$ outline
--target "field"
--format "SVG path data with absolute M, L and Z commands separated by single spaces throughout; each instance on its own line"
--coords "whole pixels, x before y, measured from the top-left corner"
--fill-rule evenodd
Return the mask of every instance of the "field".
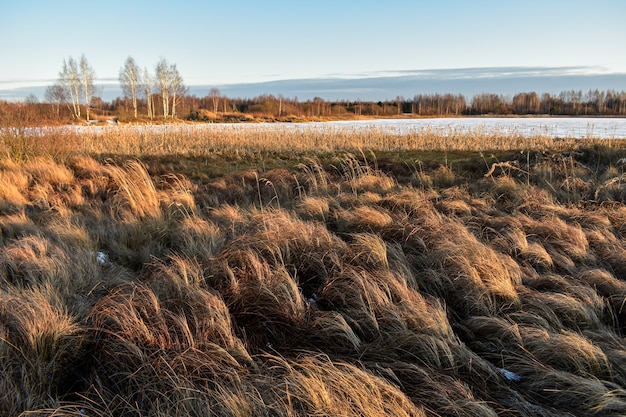
M 0 416 L 621 416 L 626 415 L 626 143 L 617 140 L 585 141 L 471 135 L 412 135 L 391 137 L 380 131 L 346 135 L 334 131 L 313 135 L 275 132 L 212 134 L 180 130 L 147 133 L 111 129 L 98 134 L 1 132 L 0 141 Z

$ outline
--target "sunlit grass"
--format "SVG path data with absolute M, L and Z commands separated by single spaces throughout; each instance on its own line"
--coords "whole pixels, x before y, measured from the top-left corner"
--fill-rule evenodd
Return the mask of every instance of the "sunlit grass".
M 54 133 L 59 148 L 44 143 L 51 137 L 3 137 L 0 176 L 0 414 L 10 416 L 142 415 L 239 416 L 372 416 L 623 415 L 626 411 L 626 283 L 626 184 L 622 165 L 626 150 L 618 141 L 588 142 L 547 140 L 508 142 L 492 137 L 460 137 L 452 144 L 435 137 L 387 137 L 382 132 L 295 136 L 291 133 L 187 132 L 181 130 L 154 135 L 119 129 L 97 134 Z

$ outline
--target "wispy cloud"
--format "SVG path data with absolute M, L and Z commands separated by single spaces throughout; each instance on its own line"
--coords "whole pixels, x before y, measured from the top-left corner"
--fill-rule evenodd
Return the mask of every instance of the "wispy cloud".
M 463 94 L 468 97 L 481 93 L 491 93 L 509 95 L 524 91 L 530 91 L 556 93 L 567 90 L 610 89 L 623 90 L 626 85 L 626 73 L 613 73 L 602 67 L 586 66 L 565 66 L 563 67 L 508 67 L 381 71 L 363 72 L 356 74 L 330 74 L 316 78 L 294 79 L 277 79 L 260 82 L 247 82 L 217 85 L 223 94 L 232 97 L 252 97 L 265 94 L 271 94 L 306 99 L 318 96 L 329 100 L 342 99 L 382 100 L 394 98 L 398 96 L 411 97 L 416 94 L 446 93 Z M 8 80 L 0 81 L 0 99 L 12 100 L 26 97 L 31 93 L 42 99 L 45 87 L 53 83 L 56 79 L 43 79 L 41 80 Z M 109 77 L 95 80 L 103 99 L 108 100 L 121 96 L 118 78 Z M 197 80 L 188 80 L 191 95 L 205 96 L 215 84 L 203 83 Z
M 0 90 L 10 90 L 24 88 L 33 87 L 46 86 L 52 84 L 56 80 L 46 79 L 15 79 L 11 80 L 0 80 Z
M 281 80 L 258 83 L 245 83 L 219 86 L 224 94 L 236 97 L 248 97 L 264 94 L 281 94 L 288 97 L 311 98 L 317 96 L 329 99 L 349 99 L 378 100 L 391 99 L 400 96 L 409 97 L 421 93 L 446 93 L 463 94 L 469 97 L 481 93 L 491 93 L 509 95 L 524 91 L 558 93 L 565 90 L 612 89 L 622 90 L 626 84 L 626 74 L 612 73 L 601 67 L 585 66 L 570 66 L 566 67 L 508 67 L 386 71 L 364 72 L 357 74 L 332 74 L 324 77 L 314 78 Z
M 28 88 L 45 87 L 53 84 L 57 81 L 56 77 L 55 79 L 22 79 L 4 80 L 0 80 L 0 91 L 7 90 L 11 90 Z M 119 80 L 116 78 L 107 77 L 109 78 L 98 78 L 94 80 L 94 84 L 101 85 L 108 85 L 119 84 Z
M 464 79 L 497 78 L 532 77 L 552 77 L 578 75 L 587 75 L 610 74 L 607 68 L 596 66 L 565 66 L 563 67 L 498 67 L 439 69 L 413 70 L 397 70 L 375 71 L 346 74 L 333 73 L 321 78 L 338 79 L 396 78 L 401 77 L 419 80 L 420 79 L 455 80 Z

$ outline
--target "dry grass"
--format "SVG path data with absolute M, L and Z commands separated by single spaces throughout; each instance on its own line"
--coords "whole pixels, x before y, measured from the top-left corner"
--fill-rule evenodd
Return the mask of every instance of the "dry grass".
M 538 416 L 617 416 L 626 414 L 626 220 L 619 163 L 624 153 L 615 147 L 537 153 L 531 158 L 514 152 L 506 162 L 524 171 L 497 169 L 485 178 L 489 165 L 469 158 L 461 164 L 427 163 L 414 167 L 403 161 L 380 161 L 365 153 L 305 161 L 291 170 L 242 169 L 211 180 L 172 170 L 150 158 L 101 162 L 96 158 L 114 148 L 130 156 L 182 154 L 246 159 L 284 152 L 286 159 L 315 146 L 321 150 L 396 147 L 441 147 L 434 137 L 384 138 L 371 133 L 363 138 L 331 132 L 317 136 L 259 133 L 248 138 L 243 132 L 188 132 L 183 125 L 178 130 L 143 136 L 123 130 L 79 138 L 84 155 L 31 155 L 25 147 L 19 158 L 1 160 L 0 170 L 0 414 L 10 416 L 142 415 L 237 416 Z M 483 138 L 502 148 L 518 146 L 517 139 Z M 444 146 L 461 149 L 471 146 L 460 137 Z
M 78 367 L 85 353 L 85 330 L 67 311 L 55 288 L 50 285 L 42 285 L 34 288 L 19 290 L 9 287 L 0 293 L 0 350 L 2 381 L 2 390 L 0 396 L 0 409 L 3 415 L 16 415 L 23 411 L 44 406 L 55 407 L 60 404 L 59 399 L 63 393 L 73 389 Z
M 459 132 L 452 129 L 424 129 L 404 135 L 377 127 L 347 129 L 337 127 L 297 128 L 287 125 L 281 127 L 273 125 L 235 125 L 221 124 L 207 125 L 180 124 L 156 126 L 124 126 L 85 128 L 77 130 L 64 127 L 42 128 L 35 132 L 27 129 L 5 130 L 0 131 L 1 139 L 0 153 L 14 160 L 28 160 L 38 156 L 43 156 L 64 159 L 76 153 L 94 155 L 123 155 L 140 157 L 180 155 L 189 158 L 199 157 L 214 160 L 215 156 L 228 159 L 233 163 L 262 155 L 268 156 L 272 154 L 284 157 L 297 154 L 311 154 L 332 153 L 349 151 L 358 154 L 364 151 L 409 151 L 413 150 L 454 152 L 459 151 L 501 151 L 530 149 L 548 151 L 569 150 L 584 143 L 579 140 L 562 139 L 556 140 L 549 137 L 539 136 L 531 138 L 495 132 Z M 541 176 L 560 175 L 571 179 L 587 177 L 588 171 L 567 155 L 555 164 L 537 164 L 537 171 Z M 597 144 L 602 149 L 610 149 L 602 152 L 610 157 L 611 150 L 620 146 L 621 140 L 600 140 L 584 139 L 587 146 Z M 440 172 L 437 176 L 450 178 L 450 173 Z
M 115 217 L 131 220 L 137 218 L 149 217 L 158 218 L 161 214 L 160 205 L 155 186 L 144 167 L 138 161 L 131 161 L 123 168 L 112 166 L 107 170 L 114 184 L 113 189 L 114 196 L 111 202 L 111 208 L 115 211 L 111 214 Z

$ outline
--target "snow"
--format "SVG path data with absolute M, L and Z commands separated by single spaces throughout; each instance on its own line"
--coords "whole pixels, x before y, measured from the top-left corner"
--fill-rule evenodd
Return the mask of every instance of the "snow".
M 97 262 L 101 265 L 106 266 L 110 265 L 110 261 L 108 260 L 108 256 L 104 253 L 100 251 L 98 251 L 96 256 Z
M 332 130 L 352 132 L 357 132 L 366 130 L 383 131 L 388 134 L 402 135 L 412 133 L 435 133 L 444 135 L 482 133 L 486 134 L 519 135 L 525 137 L 547 136 L 553 138 L 597 138 L 601 139 L 626 138 L 626 118 L 590 118 L 578 117 L 574 118 L 562 117 L 465 117 L 458 118 L 385 119 L 371 120 L 295 123 L 224 123 L 189 125 L 190 129 L 211 129 L 217 131 L 244 131 L 248 130 L 277 131 L 325 131 Z
M 481 133 L 516 134 L 527 137 L 545 136 L 555 138 L 576 138 L 580 139 L 589 138 L 626 138 L 626 118 L 606 118 L 530 117 L 526 118 L 514 117 L 468 117 L 466 118 L 441 118 L 401 119 L 385 119 L 366 121 L 352 121 L 326 122 L 322 125 L 359 129 L 365 128 L 382 129 L 398 134 L 417 133 L 431 131 L 437 133 Z
M 497 368 L 500 373 L 509 381 L 513 382 L 517 382 L 521 381 L 522 377 L 519 375 L 511 371 L 509 371 L 503 368 Z
M 316 307 L 317 306 L 316 302 L 317 302 L 318 297 L 316 293 L 313 293 L 311 297 L 307 299 L 307 300 L 312 307 Z
M 35 136 L 42 135 L 49 131 L 66 130 L 78 133 L 101 134 L 112 131 L 128 130 L 133 131 L 149 131 L 157 133 L 192 133 L 204 130 L 222 132 L 226 131 L 245 132 L 250 130 L 265 131 L 320 131 L 327 132 L 331 130 L 354 132 L 369 130 L 382 131 L 391 135 L 399 135 L 413 133 L 435 133 L 443 135 L 453 135 L 478 133 L 486 134 L 517 135 L 528 137 L 544 136 L 554 138 L 575 138 L 579 139 L 592 138 L 606 139 L 617 138 L 626 138 L 626 118 L 553 117 L 461 117 L 457 118 L 384 119 L 370 120 L 294 123 L 211 123 L 160 125 L 113 125 L 97 126 L 81 125 L 74 126 L 26 128 L 24 131 Z

